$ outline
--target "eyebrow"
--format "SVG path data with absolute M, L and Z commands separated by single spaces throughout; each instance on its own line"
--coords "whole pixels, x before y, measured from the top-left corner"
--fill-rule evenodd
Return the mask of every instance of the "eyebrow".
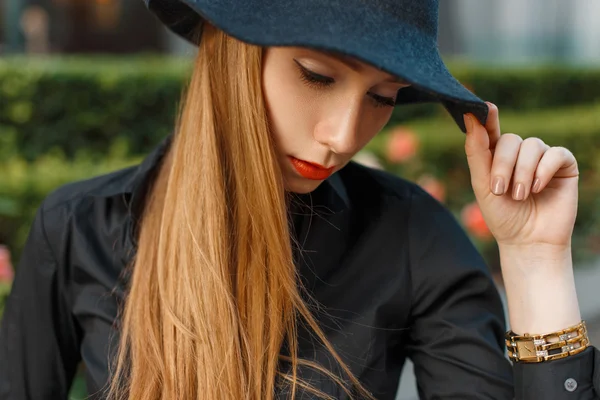
M 360 72 L 364 70 L 364 68 L 361 64 L 351 57 L 341 54 L 333 52 L 328 51 L 323 53 L 345 64 L 350 68 L 355 71 Z M 385 81 L 406 85 L 410 84 L 402 79 L 398 77 L 391 76 Z

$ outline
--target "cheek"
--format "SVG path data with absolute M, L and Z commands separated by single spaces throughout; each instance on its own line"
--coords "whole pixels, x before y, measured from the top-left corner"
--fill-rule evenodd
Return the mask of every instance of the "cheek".
M 263 77 L 263 90 L 268 116 L 275 142 L 278 148 L 283 150 L 300 149 L 299 147 L 308 145 L 308 141 L 312 136 L 312 128 L 318 119 L 317 111 L 319 107 L 318 102 L 306 94 L 300 84 L 294 81 L 290 76 L 274 73 L 265 73 Z
M 379 115 L 378 116 L 375 123 L 374 124 L 377 128 L 375 134 L 376 134 L 384 128 L 389 122 L 392 116 L 393 112 L 395 108 L 390 108 L 385 111 L 384 111 Z
M 359 139 L 361 144 L 361 148 L 367 145 L 388 123 L 392 115 L 393 109 L 391 108 L 378 109 L 374 108 L 371 108 L 362 113 Z

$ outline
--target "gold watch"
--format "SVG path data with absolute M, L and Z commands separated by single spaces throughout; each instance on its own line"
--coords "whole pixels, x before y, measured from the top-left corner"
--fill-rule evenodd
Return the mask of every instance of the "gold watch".
M 589 345 L 589 339 L 586 328 L 585 321 L 581 321 L 580 323 L 567 329 L 542 335 L 531 335 L 527 333 L 520 335 L 515 334 L 512 330 L 507 332 L 505 337 L 509 358 L 515 362 L 534 363 L 553 360 L 563 358 L 583 352 Z

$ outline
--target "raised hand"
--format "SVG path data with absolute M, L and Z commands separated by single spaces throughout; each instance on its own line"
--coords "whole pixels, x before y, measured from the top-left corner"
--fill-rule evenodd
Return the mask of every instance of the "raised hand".
M 516 134 L 501 134 L 497 107 L 488 102 L 490 110 L 486 126 L 482 126 L 472 115 L 465 115 L 467 130 L 465 149 L 467 155 L 473 189 L 485 220 L 498 243 L 503 277 L 508 301 L 509 316 L 511 328 L 518 333 L 547 333 L 573 326 L 581 320 L 573 274 L 571 239 L 577 210 L 578 192 L 578 167 L 573 153 L 562 147 L 550 147 L 538 138 L 523 139 Z
M 495 105 L 488 103 L 490 111 L 486 126 L 481 125 L 473 115 L 465 115 L 465 121 L 468 130 L 465 145 L 465 149 L 471 174 L 471 182 L 482 213 L 492 233 L 500 246 L 511 245 L 525 246 L 542 244 L 565 248 L 570 248 L 572 234 L 577 210 L 579 173 L 576 159 L 570 151 L 563 147 L 550 147 L 537 137 L 524 139 L 514 134 L 501 134 L 498 109 Z

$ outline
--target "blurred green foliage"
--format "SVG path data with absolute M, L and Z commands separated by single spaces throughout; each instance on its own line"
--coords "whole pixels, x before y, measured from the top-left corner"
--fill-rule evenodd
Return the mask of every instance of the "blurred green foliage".
M 186 58 L 145 57 L 115 58 L 6 58 L 0 60 L 0 94 L 3 104 L 0 108 L 0 159 L 14 145 L 25 160 L 34 160 L 54 147 L 60 149 L 70 159 L 82 148 L 94 149 L 93 155 L 101 158 L 116 138 L 127 137 L 130 153 L 136 155 L 145 154 L 162 137 L 172 129 L 182 87 L 191 70 L 190 60 Z M 530 68 L 498 69 L 492 66 L 478 67 L 456 64 L 450 68 L 458 78 L 482 98 L 492 101 L 503 110 L 517 110 L 521 112 L 591 103 L 600 100 L 600 69 L 591 69 L 555 66 Z M 435 103 L 396 107 L 391 123 L 396 124 L 419 118 L 445 116 L 445 111 Z
M 144 153 L 171 129 L 183 82 L 189 69 L 189 62 L 185 59 L 144 58 L 118 59 L 82 59 L 78 58 L 50 59 L 11 58 L 0 60 L 0 96 L 2 103 L 0 110 L 0 149 L 6 149 L 8 145 L 16 146 L 20 155 L 30 162 L 54 148 L 59 148 L 67 158 L 72 158 L 81 149 L 93 149 L 93 155 L 101 159 L 116 138 L 127 137 L 130 152 L 137 154 Z M 2 157 L 6 150 L 0 150 Z
M 7 283 L 0 282 L 0 320 L 1 318 L 4 310 L 5 304 L 6 299 L 10 291 L 11 285 Z

